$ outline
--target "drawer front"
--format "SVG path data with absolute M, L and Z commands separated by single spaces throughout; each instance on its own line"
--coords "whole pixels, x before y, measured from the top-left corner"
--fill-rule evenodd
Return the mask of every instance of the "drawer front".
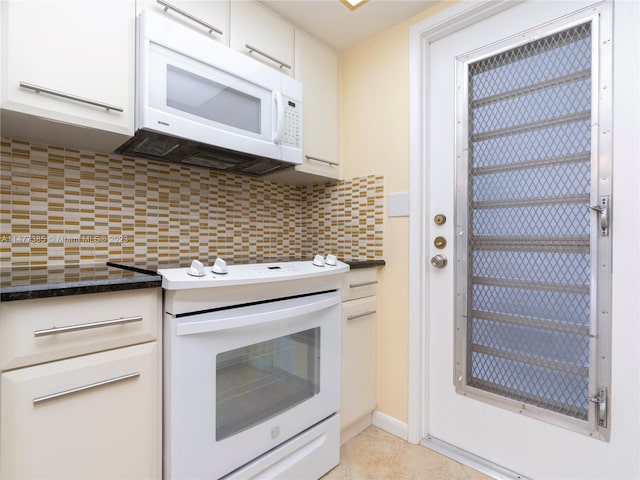
M 342 297 L 343 301 L 366 297 L 376 295 L 377 289 L 377 268 L 364 268 L 362 269 L 351 270 L 348 274 L 344 276 L 342 287 Z
M 161 289 L 140 289 L 127 291 L 27 300 L 3 303 L 0 307 L 0 370 L 7 370 L 158 339 L 159 319 L 161 315 Z
M 0 479 L 22 478 L 113 478 L 160 478 L 160 389 L 161 377 L 159 369 L 160 353 L 158 342 L 147 343 L 5 372 L 0 376 Z

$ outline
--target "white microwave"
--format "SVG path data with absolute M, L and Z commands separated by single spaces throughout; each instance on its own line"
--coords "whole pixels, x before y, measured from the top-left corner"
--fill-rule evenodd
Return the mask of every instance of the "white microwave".
M 224 46 L 209 38 L 153 11 L 144 10 L 137 19 L 136 124 L 135 136 L 117 149 L 116 153 L 189 164 L 245 175 L 259 176 L 302 164 L 302 87 L 301 83 L 241 53 Z

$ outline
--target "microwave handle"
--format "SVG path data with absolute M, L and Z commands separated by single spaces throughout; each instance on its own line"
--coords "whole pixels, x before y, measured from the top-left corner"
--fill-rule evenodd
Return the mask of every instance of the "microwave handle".
M 278 92 L 273 92 L 274 110 L 274 119 L 275 127 L 273 130 L 273 143 L 277 144 L 281 144 L 283 136 L 284 126 L 284 115 L 283 100 L 282 93 Z
M 231 315 L 227 318 L 211 320 L 205 320 L 197 322 L 187 322 L 176 324 L 176 334 L 179 336 L 195 334 L 200 334 L 234 329 L 238 328 L 247 327 L 295 318 L 303 315 L 315 313 L 341 303 L 341 297 L 338 295 L 331 295 L 328 297 L 322 297 L 315 301 L 305 301 L 304 303 L 287 308 L 244 315 Z

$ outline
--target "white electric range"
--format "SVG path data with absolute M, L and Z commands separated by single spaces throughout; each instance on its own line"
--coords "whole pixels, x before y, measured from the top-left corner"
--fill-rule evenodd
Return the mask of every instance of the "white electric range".
M 195 262 L 185 267 L 159 270 L 165 291 L 164 310 L 164 478 L 265 478 L 316 479 L 339 463 L 340 425 L 338 410 L 340 400 L 341 280 L 350 267 L 330 256 L 325 259 L 317 255 L 313 261 L 229 265 L 218 259 L 212 267 Z

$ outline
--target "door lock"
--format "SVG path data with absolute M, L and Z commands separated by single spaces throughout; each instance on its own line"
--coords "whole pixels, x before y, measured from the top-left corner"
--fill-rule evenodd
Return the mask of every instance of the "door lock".
M 439 269 L 443 268 L 447 265 L 448 261 L 446 256 L 441 254 L 437 254 L 431 258 L 431 264 L 434 268 L 438 268 Z
M 439 249 L 443 249 L 447 245 L 447 241 L 445 237 L 441 236 L 439 236 L 434 239 L 434 246 Z
M 437 225 L 442 225 L 446 223 L 446 216 L 443 214 L 436 214 L 434 218 L 434 223 Z

